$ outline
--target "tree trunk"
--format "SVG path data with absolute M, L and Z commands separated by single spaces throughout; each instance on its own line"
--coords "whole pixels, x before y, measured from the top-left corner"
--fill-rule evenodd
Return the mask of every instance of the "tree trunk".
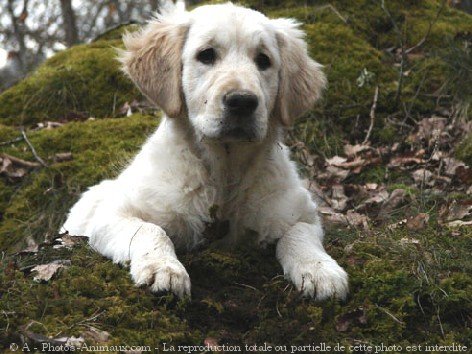
M 75 16 L 74 10 L 72 9 L 72 5 L 71 0 L 60 0 L 61 7 L 63 20 L 63 24 L 65 32 L 65 38 L 67 46 L 71 46 L 79 42 Z
M 14 35 L 18 43 L 19 55 L 19 61 L 20 67 L 22 72 L 25 72 L 27 63 L 26 56 L 27 52 L 25 42 L 24 27 L 19 23 L 18 18 L 15 17 L 14 10 L 14 0 L 8 0 L 7 5 L 7 9 L 9 14 L 11 18 Z
M 158 10 L 159 4 L 159 0 L 149 0 L 150 6 L 151 6 L 151 10 L 154 12 Z

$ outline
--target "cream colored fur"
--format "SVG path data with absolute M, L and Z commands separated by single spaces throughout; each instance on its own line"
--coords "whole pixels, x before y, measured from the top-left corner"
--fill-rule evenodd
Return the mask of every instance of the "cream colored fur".
M 119 263 L 130 261 L 131 276 L 137 285 L 148 284 L 153 291 L 169 290 L 180 296 L 190 295 L 190 279 L 184 267 L 177 258 L 174 247 L 191 249 L 204 242 L 203 234 L 207 225 L 213 221 L 211 210 L 217 210 L 217 219 L 230 221 L 228 243 L 238 242 L 239 236 L 250 230 L 256 232 L 259 244 L 277 242 L 277 256 L 287 277 L 304 294 L 321 299 L 333 296 L 344 298 L 348 291 L 347 274 L 325 251 L 322 245 L 323 229 L 313 200 L 301 181 L 294 163 L 290 161 L 289 150 L 282 142 L 283 128 L 311 108 L 326 83 L 320 65 L 308 56 L 303 33 L 294 21 L 285 19 L 271 20 L 258 12 L 227 3 L 222 5 L 203 6 L 187 13 L 181 4 L 168 8 L 140 32 L 124 36 L 126 50 L 120 54 L 124 70 L 142 91 L 166 113 L 159 127 L 130 164 L 116 179 L 106 181 L 89 189 L 73 207 L 63 228 L 73 235 L 90 236 L 90 243 L 97 251 Z M 225 122 L 222 100 L 225 94 L 235 90 L 249 90 L 257 96 L 259 104 L 250 119 L 252 137 L 247 139 L 226 139 L 220 131 Z M 196 60 L 197 52 L 209 47 L 214 48 L 218 54 L 214 64 L 206 65 Z M 262 52 L 270 58 L 271 66 L 265 71 L 257 67 L 253 59 Z

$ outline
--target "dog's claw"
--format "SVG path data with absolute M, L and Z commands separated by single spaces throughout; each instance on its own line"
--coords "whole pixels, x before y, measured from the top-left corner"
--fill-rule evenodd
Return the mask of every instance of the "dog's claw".
M 319 301 L 324 300 L 328 298 L 333 297 L 343 300 L 346 298 L 348 291 L 348 276 L 344 269 L 337 264 L 333 259 L 328 261 L 317 261 L 301 262 L 294 266 L 291 270 L 286 273 L 286 276 L 295 284 L 296 288 L 306 296 L 312 297 Z
M 177 259 L 169 258 L 158 258 L 147 255 L 137 260 L 133 260 L 131 263 L 131 275 L 136 285 L 149 285 L 152 292 L 170 291 L 182 298 L 186 296 L 190 296 L 190 278 L 185 268 Z

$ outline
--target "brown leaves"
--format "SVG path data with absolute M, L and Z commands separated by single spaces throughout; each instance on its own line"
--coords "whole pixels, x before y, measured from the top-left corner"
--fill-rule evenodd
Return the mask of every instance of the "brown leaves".
M 13 181 L 21 180 L 31 169 L 38 168 L 42 166 L 39 162 L 29 161 L 4 153 L 0 155 L 0 176 L 2 175 Z M 51 160 L 55 163 L 58 163 L 72 160 L 72 152 L 65 152 L 63 153 L 58 153 L 53 156 Z
M 414 231 L 418 231 L 423 230 L 426 226 L 428 222 L 430 217 L 429 214 L 424 213 L 420 213 L 415 216 L 407 220 L 406 225 L 408 229 Z
M 26 174 L 27 170 L 33 168 L 42 166 L 39 163 L 27 161 L 7 154 L 2 154 L 0 157 L 0 161 L 1 165 L 0 170 L 0 175 L 4 175 L 10 179 L 15 180 L 21 179 Z
M 57 260 L 47 264 L 43 264 L 35 266 L 32 270 L 32 272 L 37 272 L 37 276 L 36 274 L 33 279 L 38 282 L 45 281 L 43 282 L 48 282 L 54 275 L 59 269 L 66 267 L 71 264 L 70 260 Z
M 468 200 L 454 201 L 451 203 L 442 206 L 439 213 L 439 222 L 447 225 L 451 227 L 455 227 L 472 225 L 472 199 L 466 199 Z
M 338 317 L 335 328 L 339 332 L 345 332 L 349 330 L 350 326 L 354 324 L 359 325 L 363 325 L 367 324 L 367 318 L 366 313 L 363 307 L 359 307 L 354 310 L 344 314 Z

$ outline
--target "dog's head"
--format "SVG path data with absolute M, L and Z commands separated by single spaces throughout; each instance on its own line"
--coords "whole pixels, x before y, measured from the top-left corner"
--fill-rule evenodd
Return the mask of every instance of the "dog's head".
M 270 20 L 259 12 L 230 4 L 202 6 L 190 12 L 185 11 L 183 6 L 178 4 L 167 9 L 140 32 L 124 35 L 125 50 L 120 54 L 124 70 L 146 96 L 163 109 L 168 117 L 189 120 L 197 135 L 201 139 L 224 142 L 261 141 L 267 136 L 269 126 L 279 124 L 287 126 L 313 106 L 326 82 L 321 66 L 308 56 L 304 35 L 295 21 L 286 19 Z

